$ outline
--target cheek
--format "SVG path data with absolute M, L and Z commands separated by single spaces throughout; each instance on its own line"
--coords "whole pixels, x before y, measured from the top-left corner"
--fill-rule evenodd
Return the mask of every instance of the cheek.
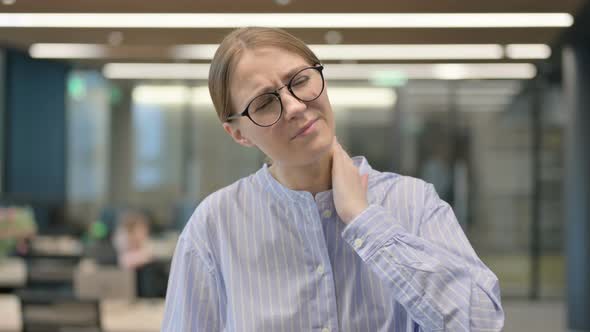
M 267 144 L 271 147 L 275 148 L 275 149 L 284 147 L 287 144 L 289 144 L 288 130 L 288 126 L 283 123 L 282 122 L 279 126 L 275 126 L 270 128 L 269 132 L 267 137 L 265 137 Z
M 334 129 L 334 118 L 332 109 L 328 99 L 324 94 L 319 102 L 317 107 L 319 108 L 326 121 L 327 125 L 332 129 Z
M 259 127 L 254 124 L 248 119 L 244 118 L 244 122 L 248 121 L 248 123 L 241 124 L 240 128 L 242 136 L 246 138 L 252 143 L 256 145 L 260 145 L 260 143 L 265 141 L 265 135 L 269 134 L 265 130 L 266 128 Z
M 284 150 L 286 144 L 288 144 L 288 139 L 286 136 L 287 133 L 286 126 L 282 125 L 276 125 L 272 127 L 266 127 L 254 128 L 250 133 L 249 138 L 254 145 L 263 152 L 268 155 L 275 155 L 280 152 Z
M 325 90 L 320 97 L 315 101 L 317 102 L 316 104 L 317 106 L 324 114 L 332 112 L 330 102 L 327 94 Z

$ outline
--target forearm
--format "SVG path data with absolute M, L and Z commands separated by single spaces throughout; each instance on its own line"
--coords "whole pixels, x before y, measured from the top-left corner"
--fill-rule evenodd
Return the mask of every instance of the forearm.
M 363 260 L 389 287 L 392 298 L 404 306 L 414 321 L 426 331 L 448 330 L 453 331 L 470 331 L 482 326 L 487 330 L 500 330 L 503 319 L 503 315 L 499 300 L 499 289 L 494 275 L 483 264 L 479 265 L 477 257 L 463 257 L 428 240 L 410 233 L 387 211 L 379 206 L 372 205 L 346 227 L 342 235 L 347 242 L 354 248 Z

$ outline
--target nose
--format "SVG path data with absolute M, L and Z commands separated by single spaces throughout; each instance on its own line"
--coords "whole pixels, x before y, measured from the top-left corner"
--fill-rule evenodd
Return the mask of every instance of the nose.
M 290 119 L 299 116 L 303 111 L 307 109 L 307 105 L 303 102 L 294 97 L 287 89 L 282 89 L 280 92 L 284 115 L 286 119 Z

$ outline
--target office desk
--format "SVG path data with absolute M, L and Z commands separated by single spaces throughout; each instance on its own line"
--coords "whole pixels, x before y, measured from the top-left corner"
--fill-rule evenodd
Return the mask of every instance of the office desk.
M 31 251 L 33 256 L 62 257 L 68 257 L 79 258 L 83 253 L 83 246 L 80 240 L 70 236 L 65 235 L 57 236 L 52 236 L 41 235 L 34 237 L 31 243 Z
M 0 317 L 2 317 L 0 320 L 0 332 L 18 332 L 22 331 L 22 317 L 20 301 L 16 296 L 12 295 L 0 295 Z
M 156 299 L 154 300 L 142 299 L 136 300 L 101 300 L 100 307 L 101 325 L 104 332 L 159 332 L 163 318 L 164 308 L 164 299 Z
M 24 330 L 30 331 L 96 331 L 100 324 L 99 305 L 97 301 L 77 299 L 71 291 L 63 288 L 50 288 L 34 289 L 26 288 L 16 291 L 21 303 Z
M 26 265 L 25 261 L 21 258 L 15 257 L 8 257 L 0 260 L 0 288 L 15 288 L 24 287 L 26 283 L 27 277 L 27 272 Z
M 178 234 L 173 233 L 169 233 L 159 238 L 149 238 L 149 245 L 152 249 L 152 253 L 155 259 L 162 260 L 170 260 L 173 256 L 176 245 L 178 241 Z

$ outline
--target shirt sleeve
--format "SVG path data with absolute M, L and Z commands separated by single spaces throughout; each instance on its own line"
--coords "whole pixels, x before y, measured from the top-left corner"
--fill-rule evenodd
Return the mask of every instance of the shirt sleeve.
M 217 276 L 214 268 L 203 259 L 194 248 L 195 244 L 188 239 L 181 236 L 177 244 L 173 258 L 166 296 L 164 316 L 161 331 L 165 332 L 188 331 L 221 331 L 220 324 L 219 300 L 217 282 Z
M 343 239 L 351 245 L 368 267 L 380 277 L 388 287 L 392 298 L 404 307 L 414 322 L 424 331 L 501 331 L 504 323 L 504 314 L 501 304 L 498 278 L 478 258 L 458 223 L 451 207 L 438 197 L 432 185 L 426 183 L 425 188 L 424 201 L 416 202 L 416 206 L 425 208 L 420 219 L 412 222 L 419 222 L 417 229 L 412 232 L 408 227 L 409 221 L 401 222 L 395 214 L 379 205 L 372 204 L 349 224 L 342 232 Z

